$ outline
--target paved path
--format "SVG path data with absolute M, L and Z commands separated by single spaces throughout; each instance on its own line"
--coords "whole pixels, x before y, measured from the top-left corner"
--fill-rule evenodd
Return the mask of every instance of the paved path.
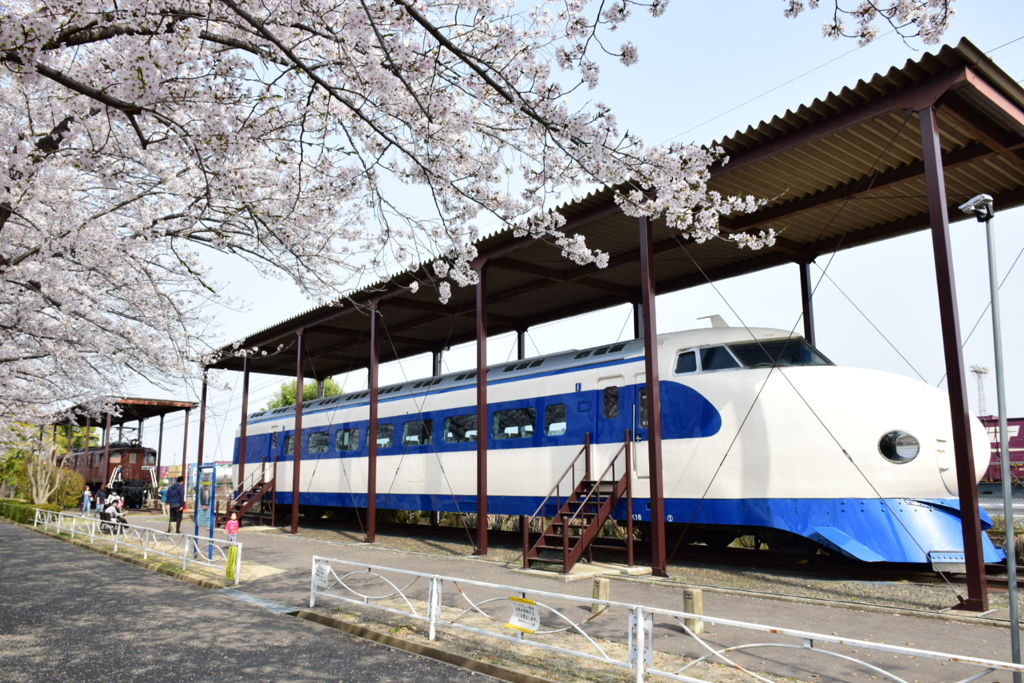
M 434 683 L 458 683 L 491 679 L 450 666 L 361 640 L 317 624 L 281 615 L 73 545 L 0 521 L 0 681 L 12 683 L 46 683 L 63 680 L 85 683 L 221 681 L 376 682 L 413 680 Z
M 232 671 L 218 651 L 223 643 L 230 661 L 249 661 L 237 648 L 273 653 L 271 667 L 290 666 L 293 646 L 297 674 L 312 680 L 391 680 L 388 668 L 363 663 L 359 655 L 323 655 L 303 639 L 313 626 L 289 617 L 268 616 L 259 608 L 206 598 L 211 593 L 143 571 L 20 529 L 18 548 L 29 548 L 38 566 L 73 566 L 79 592 L 67 592 L 60 602 L 68 605 L 54 626 L 74 634 L 82 620 L 74 603 L 88 604 L 88 577 L 93 573 L 127 574 L 105 586 L 102 602 L 118 604 L 116 615 L 129 610 L 134 588 L 143 585 L 154 614 L 148 615 L 157 632 L 173 615 L 158 596 L 189 596 L 181 610 L 187 614 L 216 608 L 223 625 L 203 624 L 200 639 L 220 641 L 203 649 L 214 657 L 204 665 L 190 659 L 183 667 L 206 666 L 205 672 Z M 311 559 L 314 555 L 579 596 L 590 596 L 591 581 L 567 582 L 520 571 L 501 563 L 480 558 L 443 556 L 403 552 L 376 545 L 330 541 L 266 530 L 243 529 L 240 538 L 244 547 L 241 591 L 300 608 L 308 605 Z M 1009 630 L 998 624 L 967 624 L 906 614 L 901 615 L 713 592 L 703 594 L 706 615 L 995 660 L 1010 660 Z M 746 666 L 799 680 L 823 682 L 871 679 L 872 673 L 834 659 L 800 650 L 771 649 L 736 658 Z M 909 681 L 956 681 L 979 670 L 939 664 L 927 659 L 856 653 L 860 657 L 879 664 Z M 648 581 L 612 581 L 612 600 L 682 610 L 682 589 L 677 585 Z M 694 656 L 705 653 L 671 624 L 660 624 L 656 630 L 656 646 L 661 650 Z M 704 637 L 718 647 L 773 640 L 773 636 L 714 625 Z M 191 620 L 182 620 L 180 628 L 184 633 L 171 648 L 150 632 L 145 649 L 172 651 L 183 647 L 192 635 L 187 633 Z M 22 556 L 0 535 L 0 559 L 5 577 L 0 592 L 10 589 L 6 577 L 11 560 Z M 337 656 L 353 663 L 353 669 L 317 678 Z M 260 578 L 246 578 L 245 565 L 252 563 L 275 569 L 276 573 Z M 608 634 L 597 621 L 595 635 L 615 637 L 623 632 L 621 624 L 608 624 Z M 107 570 L 90 569 L 84 576 L 77 568 L 79 562 L 101 563 Z M 164 530 L 165 522 L 134 518 L 130 522 Z M 35 586 L 51 584 L 52 571 L 31 578 Z M 0 606 L 0 637 L 7 632 L 7 608 Z M 119 626 L 118 642 L 132 638 L 132 626 Z M 251 637 L 264 632 L 269 650 L 260 649 Z M 156 670 L 150 659 L 137 660 L 142 672 Z M 370 649 L 370 663 L 385 658 L 380 649 Z M 354 648 L 342 635 L 330 639 Z M 261 657 L 252 657 L 251 667 L 262 666 Z M 1008 674 L 985 680 L 1009 681 Z M 4 655 L 0 653 L 0 672 L 4 667 Z M 0 524 L 0 533 L 13 527 Z

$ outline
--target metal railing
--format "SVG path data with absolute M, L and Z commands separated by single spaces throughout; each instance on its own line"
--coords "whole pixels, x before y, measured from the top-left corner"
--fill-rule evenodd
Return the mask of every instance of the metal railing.
M 89 538 L 91 544 L 98 540 L 112 543 L 115 553 L 123 546 L 141 550 L 144 559 L 154 554 L 181 560 L 183 572 L 192 564 L 223 569 L 236 586 L 240 581 L 242 565 L 242 544 L 219 539 L 193 535 L 168 533 L 146 527 L 102 520 L 96 517 L 36 509 L 33 526 L 68 534 L 73 538 L 80 536 Z
M 772 682 L 751 670 L 761 659 L 745 664 L 737 658 L 765 648 L 791 649 L 839 660 L 852 668 L 837 677 L 855 676 L 857 669 L 899 683 L 923 677 L 916 658 L 941 663 L 943 680 L 956 681 L 955 665 L 968 672 L 959 682 L 975 681 L 1000 672 L 1024 672 L 1022 665 L 970 656 L 963 656 L 740 621 L 699 614 L 436 575 L 329 558 L 313 556 L 309 608 L 315 608 L 318 598 L 329 598 L 427 622 L 429 640 L 436 640 L 438 626 L 459 630 L 599 662 L 632 672 L 639 683 L 649 676 L 696 683 L 706 665 L 728 666 L 757 681 Z M 715 640 L 750 632 L 766 635 L 765 641 L 723 646 L 701 637 L 704 622 L 717 625 Z M 802 672 L 816 673 L 805 656 L 796 663 L 782 666 L 799 666 Z M 905 661 L 883 665 L 879 653 Z

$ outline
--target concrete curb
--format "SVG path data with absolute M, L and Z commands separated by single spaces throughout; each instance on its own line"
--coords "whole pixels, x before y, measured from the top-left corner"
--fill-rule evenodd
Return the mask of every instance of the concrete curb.
M 440 649 L 388 635 L 336 618 L 301 609 L 296 616 L 300 618 L 333 628 L 355 636 L 401 650 L 513 683 L 554 683 L 548 679 L 521 672 L 467 657 Z
M 823 598 L 789 596 L 755 591 L 714 587 L 668 579 L 654 579 L 639 577 L 615 576 L 609 578 L 653 585 L 670 585 L 674 587 L 700 589 L 708 593 L 716 593 L 741 597 L 746 597 L 840 609 L 845 609 L 902 616 L 926 618 L 935 620 L 973 625 L 982 625 L 1000 628 L 1009 628 L 1009 619 L 973 616 L 979 613 L 949 612 L 934 612 L 866 603 L 858 603 L 846 601 L 833 601 Z M 1021 627 L 1024 631 L 1024 622 Z

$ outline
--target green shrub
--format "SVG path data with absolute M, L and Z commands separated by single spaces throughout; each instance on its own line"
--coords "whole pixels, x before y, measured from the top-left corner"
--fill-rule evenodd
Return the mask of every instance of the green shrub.
M 70 476 L 65 476 L 62 484 L 50 497 L 50 503 L 59 506 L 60 510 L 79 508 L 81 504 L 82 493 L 84 488 L 84 478 L 76 472 L 72 472 Z
M 6 501 L 0 501 L 0 516 L 3 516 L 17 523 L 30 524 L 34 521 L 35 513 L 36 509 L 48 510 L 58 512 L 62 510 L 59 506 L 52 504 L 34 504 L 28 503 L 18 500 L 8 500 Z

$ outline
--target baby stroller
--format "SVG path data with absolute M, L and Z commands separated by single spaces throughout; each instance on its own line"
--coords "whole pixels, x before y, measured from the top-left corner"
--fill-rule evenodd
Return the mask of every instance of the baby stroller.
M 116 533 L 118 526 L 128 527 L 128 523 L 122 511 L 119 506 L 120 497 L 114 494 L 107 499 L 106 506 L 100 513 L 100 533 Z

